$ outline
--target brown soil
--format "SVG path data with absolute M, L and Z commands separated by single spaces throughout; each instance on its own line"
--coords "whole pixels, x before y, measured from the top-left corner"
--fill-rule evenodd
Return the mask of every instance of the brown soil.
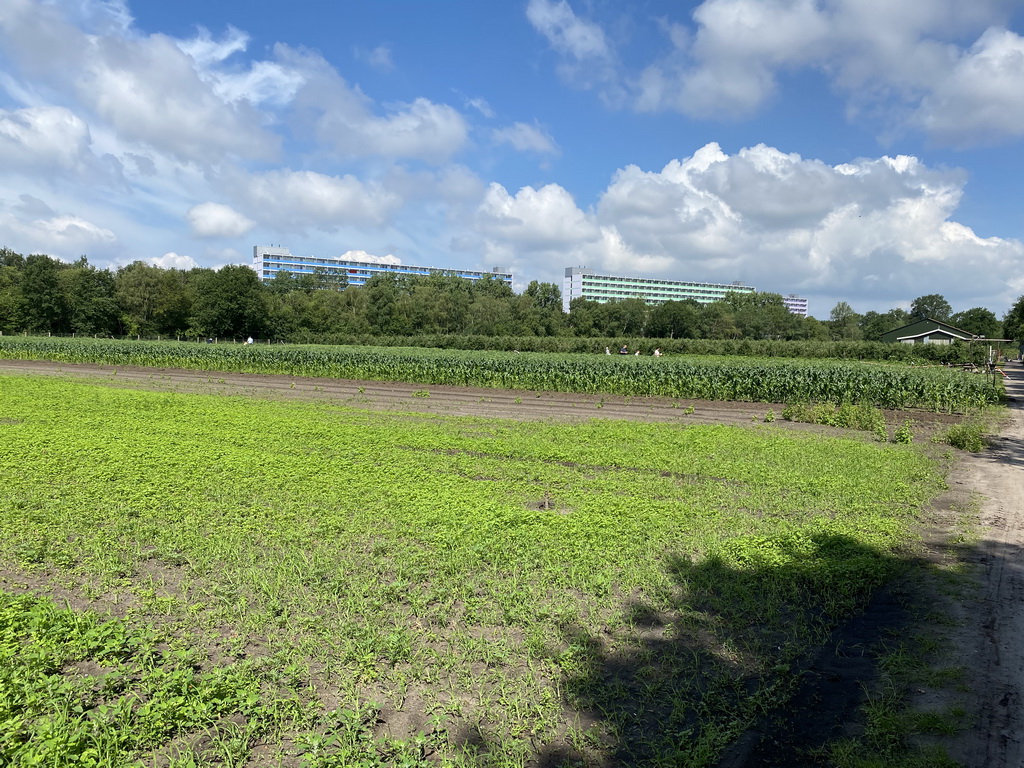
M 963 604 L 963 623 L 954 638 L 958 645 L 960 661 L 967 667 L 973 727 L 959 736 L 950 754 L 965 765 L 992 768 L 1019 768 L 1024 765 L 1024 614 L 1024 424 L 1024 370 L 1017 364 L 1008 370 L 1007 391 L 1011 399 L 1011 418 L 986 452 L 965 456 L 951 478 L 951 485 L 960 485 L 980 502 L 980 538 L 966 553 L 978 566 L 976 587 Z
M 244 395 L 269 398 L 319 399 L 362 409 L 400 411 L 462 416 L 507 418 L 526 421 L 545 420 L 574 423 L 595 418 L 652 422 L 746 425 L 761 422 L 771 413 L 774 427 L 835 433 L 834 429 L 782 421 L 783 404 L 715 401 L 658 397 L 634 397 L 460 387 L 409 383 L 310 378 L 276 375 L 211 372 L 161 368 L 57 363 L 45 361 L 0 360 L 0 372 L 100 378 L 108 385 L 211 394 Z M 955 415 L 918 411 L 886 412 L 889 429 L 909 418 L 917 439 L 927 439 L 934 431 L 961 418 Z
M 947 743 L 952 756 L 967 767 L 1018 768 L 1024 765 L 1024 736 L 1021 717 L 1024 697 L 1024 459 L 1024 371 L 1018 366 L 1008 370 L 1011 417 L 989 451 L 975 455 L 960 453 L 950 476 L 951 496 L 944 503 L 961 509 L 970 501 L 980 506 L 980 537 L 969 546 L 946 545 L 951 533 L 940 525 L 928 538 L 938 550 L 944 546 L 978 565 L 976 586 L 955 608 L 963 622 L 952 633 L 954 656 L 967 666 L 971 721 L 975 726 Z M 711 423 L 832 432 L 836 430 L 782 421 L 782 404 L 720 402 L 483 389 L 388 382 L 358 381 L 144 368 L 62 364 L 34 361 L 0 361 L 0 372 L 97 378 L 109 385 L 194 393 L 244 395 L 252 397 L 314 399 L 365 409 L 568 422 L 599 418 L 687 424 Z M 777 752 L 756 744 L 777 738 L 773 728 L 750 734 L 721 764 L 731 766 L 801 765 L 790 750 L 840 734 L 822 726 L 829 720 L 842 731 L 852 718 L 875 671 L 859 654 L 836 657 L 814 659 L 808 671 L 817 682 L 804 692 L 815 704 L 786 715 L 782 729 L 796 732 L 784 742 L 791 759 L 776 761 Z M 835 647 L 864 649 L 881 633 L 900 629 L 908 620 L 891 591 L 884 591 L 865 615 L 837 633 Z M 959 417 L 919 412 L 886 413 L 889 428 L 911 419 L 916 440 L 922 440 Z M 124 611 L 115 598 L 106 607 L 116 613 Z M 777 417 L 770 425 L 764 423 L 769 410 Z M 0 573 L 0 589 L 7 582 Z

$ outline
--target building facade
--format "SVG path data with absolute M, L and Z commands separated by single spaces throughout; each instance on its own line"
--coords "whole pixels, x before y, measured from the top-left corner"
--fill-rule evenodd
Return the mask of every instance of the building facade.
M 489 277 L 512 285 L 512 274 L 495 268 L 492 272 L 486 272 L 466 270 L 349 260 L 337 258 L 319 258 L 311 256 L 299 256 L 291 253 L 288 248 L 277 246 L 253 246 L 253 267 L 262 282 L 270 282 L 278 272 L 285 271 L 294 275 L 313 274 L 317 269 L 328 275 L 344 276 L 349 285 L 361 286 L 371 277 L 378 274 L 415 275 L 422 276 L 438 273 L 474 280 Z
M 980 337 L 946 323 L 929 318 L 920 318 L 909 324 L 889 331 L 881 335 L 880 340 L 886 343 L 929 344 L 947 345 L 957 341 L 963 341 L 967 342 L 982 339 Z
M 790 312 L 801 316 L 805 318 L 808 316 L 808 298 L 799 297 L 794 294 L 790 294 L 783 297 L 783 303 Z
M 567 267 L 563 281 L 563 311 L 568 312 L 572 299 L 581 298 L 601 303 L 630 298 L 640 298 L 649 304 L 660 304 L 665 302 L 692 299 L 701 303 L 709 303 L 723 299 L 729 292 L 750 293 L 757 289 L 737 282 L 730 284 L 704 283 L 617 276 L 599 275 L 584 267 Z

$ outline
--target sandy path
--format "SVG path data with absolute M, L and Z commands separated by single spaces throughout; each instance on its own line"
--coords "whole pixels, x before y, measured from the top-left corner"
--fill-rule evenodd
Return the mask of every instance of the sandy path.
M 973 728 L 962 736 L 951 751 L 953 757 L 971 768 L 1021 768 L 1024 764 L 1024 719 L 1021 714 L 1024 703 L 1024 529 L 1024 369 L 1018 365 L 1008 366 L 1007 392 L 1011 398 L 1011 419 L 986 453 L 966 456 L 958 473 L 959 480 L 981 497 L 981 536 L 976 555 L 981 575 L 976 605 L 967 628 L 962 658 L 967 666 L 976 717 Z

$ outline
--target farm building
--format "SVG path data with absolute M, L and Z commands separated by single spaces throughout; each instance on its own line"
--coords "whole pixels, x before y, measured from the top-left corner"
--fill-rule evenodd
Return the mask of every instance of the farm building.
M 980 337 L 946 323 L 929 318 L 923 318 L 901 327 L 887 332 L 881 335 L 880 340 L 887 343 L 930 344 L 949 344 L 955 341 L 976 341 Z

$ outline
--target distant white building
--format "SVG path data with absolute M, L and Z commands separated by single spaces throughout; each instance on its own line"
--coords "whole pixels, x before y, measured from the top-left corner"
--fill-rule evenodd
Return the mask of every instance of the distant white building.
M 692 299 L 701 303 L 709 303 L 721 300 L 730 292 L 751 293 L 757 289 L 737 282 L 726 284 L 679 281 L 618 276 L 600 275 L 584 267 L 567 267 L 563 282 L 563 311 L 568 312 L 571 301 L 577 297 L 601 303 L 630 298 L 640 298 L 649 304 L 660 304 L 665 302 Z
M 294 275 L 313 274 L 317 269 L 329 275 L 343 275 L 349 285 L 360 286 L 375 274 L 426 275 L 438 273 L 474 280 L 489 277 L 502 281 L 511 286 L 513 277 L 511 273 L 496 269 L 490 272 L 406 265 L 382 261 L 357 260 L 341 258 L 319 258 L 311 256 L 299 256 L 291 253 L 288 248 L 277 246 L 253 246 L 253 268 L 263 282 L 270 282 L 278 272 L 285 271 Z
M 783 303 L 791 313 L 799 315 L 806 318 L 808 315 L 808 299 L 796 296 L 794 293 L 783 297 Z

